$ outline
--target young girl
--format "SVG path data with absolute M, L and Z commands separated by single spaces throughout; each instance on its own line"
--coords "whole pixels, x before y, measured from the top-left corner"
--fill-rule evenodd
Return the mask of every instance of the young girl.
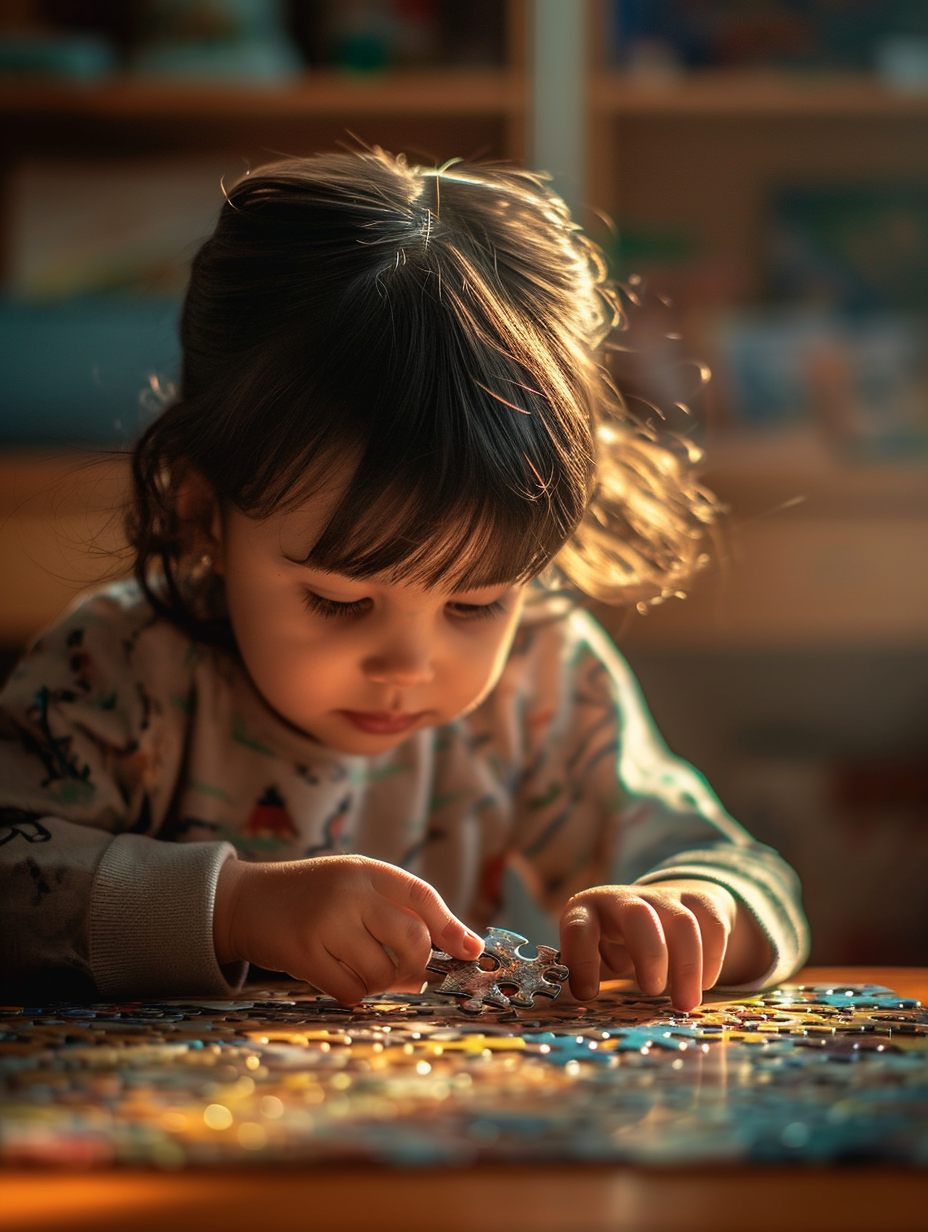
M 479 956 L 482 931 L 493 923 L 560 946 L 575 998 L 595 998 L 602 978 L 634 976 L 642 990 L 691 1009 L 715 983 L 752 990 L 794 974 L 808 940 L 793 871 L 736 825 L 692 768 L 670 755 L 654 730 L 627 666 L 589 616 L 563 599 L 573 592 L 633 603 L 678 590 L 695 566 L 713 506 L 679 460 L 630 423 L 602 365 L 603 346 L 619 318 L 601 256 L 538 177 L 517 170 L 455 164 L 429 171 L 376 152 L 284 161 L 249 175 L 228 192 L 215 232 L 196 255 L 182 319 L 183 366 L 177 397 L 143 435 L 134 453 L 134 502 L 129 522 L 136 577 L 85 598 L 35 644 L 1 698 L 2 959 L 5 977 L 55 991 L 76 975 L 106 998 L 231 993 L 253 965 L 304 979 L 347 1005 L 382 990 L 421 990 L 432 944 L 461 959 Z

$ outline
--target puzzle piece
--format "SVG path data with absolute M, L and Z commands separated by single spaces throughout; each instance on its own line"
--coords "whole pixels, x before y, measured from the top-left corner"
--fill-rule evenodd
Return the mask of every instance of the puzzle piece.
M 459 1008 L 470 1014 L 478 1014 L 487 1009 L 532 1008 L 536 994 L 556 999 L 569 975 L 568 968 L 559 962 L 560 953 L 548 945 L 538 945 L 536 958 L 526 958 L 521 953 L 521 947 L 528 944 L 527 938 L 508 930 L 492 928 L 486 932 L 484 952 L 480 959 L 470 961 L 455 959 L 442 951 L 434 950 L 426 969 L 446 977 L 436 991 L 459 999 Z

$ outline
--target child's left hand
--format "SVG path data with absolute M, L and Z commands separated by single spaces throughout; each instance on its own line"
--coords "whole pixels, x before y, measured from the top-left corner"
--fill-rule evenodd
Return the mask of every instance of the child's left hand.
M 715 985 L 724 974 L 727 983 L 740 983 L 762 975 L 770 959 L 770 945 L 749 913 L 725 887 L 712 881 L 692 879 L 644 885 L 618 885 L 594 887 L 574 895 L 562 912 L 560 927 L 562 961 L 570 968 L 570 991 L 580 1001 L 596 997 L 601 979 L 634 977 L 644 994 L 657 995 L 667 990 L 676 1008 L 689 1011 L 701 1002 L 703 991 Z

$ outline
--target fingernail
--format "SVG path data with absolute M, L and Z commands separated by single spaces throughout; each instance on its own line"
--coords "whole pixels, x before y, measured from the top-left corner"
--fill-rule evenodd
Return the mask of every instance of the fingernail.
M 484 948 L 484 941 L 480 936 L 469 930 L 466 930 L 464 939 L 470 949 L 475 949 L 477 953 L 482 953 Z

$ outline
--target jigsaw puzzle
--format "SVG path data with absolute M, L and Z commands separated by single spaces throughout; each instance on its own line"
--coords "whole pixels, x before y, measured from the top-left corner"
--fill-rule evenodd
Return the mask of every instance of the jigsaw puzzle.
M 536 957 L 523 956 L 522 949 L 529 944 L 527 938 L 508 930 L 492 928 L 486 932 L 483 956 L 473 961 L 455 959 L 440 950 L 434 950 L 426 970 L 446 976 L 434 992 L 458 998 L 460 1010 L 470 1014 L 479 1014 L 486 1011 L 533 1007 L 536 994 L 556 999 L 569 975 L 567 967 L 560 963 L 560 952 L 547 945 L 538 945 Z
M 540 1008 L 462 1015 L 455 1002 L 467 994 L 380 995 L 350 1010 L 297 984 L 249 989 L 235 1000 L 188 999 L 151 1003 L 25 1006 L 0 1009 L 0 1162 L 6 1166 L 175 1168 L 226 1165 L 373 1163 L 392 1166 L 455 1166 L 477 1162 L 577 1161 L 700 1167 L 748 1162 L 924 1165 L 928 1163 L 928 1013 L 919 1003 L 877 986 L 785 986 L 754 996 L 713 995 L 692 1013 L 677 1012 L 668 1000 L 612 989 L 585 1005 L 548 1001 Z M 528 1000 L 537 991 L 534 976 L 515 987 Z

